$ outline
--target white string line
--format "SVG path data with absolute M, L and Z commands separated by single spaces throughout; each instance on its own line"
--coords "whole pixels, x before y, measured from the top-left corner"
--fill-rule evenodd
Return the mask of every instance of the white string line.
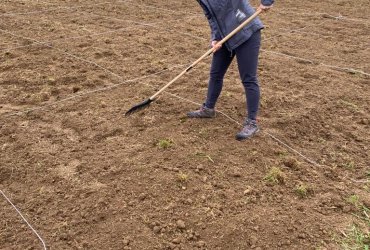
M 143 23 L 131 20 L 130 22 L 136 23 L 142 25 L 147 26 L 158 29 L 164 29 L 168 32 L 168 28 L 160 26 L 156 26 L 155 24 L 160 24 L 164 22 L 162 21 L 161 21 L 150 23 Z M 114 17 L 97 14 L 93 13 L 90 13 L 88 14 L 107 19 L 119 21 L 125 21 L 125 19 L 116 18 Z M 172 30 L 173 33 L 177 33 L 179 34 L 186 35 L 193 38 L 197 38 L 197 36 L 190 33 L 177 31 Z M 173 21 L 171 20 L 168 21 L 173 22 L 180 20 L 189 19 L 193 19 L 193 18 L 198 16 L 198 14 L 195 14 L 195 15 L 179 18 Z
M 110 73 L 116 76 L 118 76 L 118 75 L 111 71 L 93 62 L 89 61 L 86 61 L 92 63 L 100 68 L 101 68 Z M 279 143 L 283 143 L 283 142 L 279 140 L 279 139 L 272 135 L 268 133 L 267 133 L 269 136 L 275 140 L 277 140 L 281 142 Z M 318 164 L 306 157 L 302 154 L 302 155 L 306 160 L 308 159 L 310 163 L 312 163 L 316 165 L 318 165 Z M 302 153 L 300 153 L 289 146 L 285 144 L 288 148 L 292 149 L 298 153 L 300 154 Z M 33 39 L 29 39 L 32 40 L 33 40 L 39 43 L 42 43 L 38 41 Z M 73 57 L 77 58 L 78 59 L 82 59 L 80 58 L 79 58 L 73 55 Z M 8 32 L 8 34 L 13 34 L 9 32 Z M 48 46 L 52 48 L 54 47 L 50 46 Z M 68 53 L 68 55 L 72 55 L 70 54 Z M 63 52 L 65 53 L 64 50 Z
M 103 5 L 109 3 L 115 3 L 113 2 L 101 2 L 103 3 L 98 3 L 87 5 L 83 5 L 72 7 L 74 6 L 61 6 L 54 8 L 47 9 L 35 11 L 27 12 L 23 12 L 14 13 L 16 12 L 10 13 L 6 13 L 0 14 L 0 18 L 2 16 L 14 16 L 25 15 L 29 15 L 43 13 L 50 12 L 56 10 L 71 10 L 81 8 L 85 8 L 99 5 Z
M 0 192 L 7 201 L 16 211 L 21 217 L 23 220 L 33 232 L 38 238 L 41 242 L 43 246 L 44 250 L 48 250 L 47 249 L 45 242 L 39 234 L 26 219 L 22 214 L 18 208 L 12 203 L 10 199 L 6 196 L 2 190 L 0 190 Z
M 34 39 L 22 37 L 24 39 L 27 39 L 32 40 L 39 44 L 43 44 L 48 47 L 56 49 L 66 54 L 75 58 L 92 64 L 104 70 L 105 71 L 114 75 L 117 77 L 121 77 L 120 76 L 113 72 L 101 66 L 94 62 L 81 58 L 69 53 L 51 46 L 44 43 L 36 40 Z M 357 73 L 362 73 L 366 74 L 364 72 L 348 68 L 343 68 L 335 66 L 324 64 L 320 64 L 324 66 L 329 67 L 336 69 L 340 69 Z M 265 49 L 265 51 L 270 53 L 274 53 L 278 55 L 282 55 L 287 56 L 291 58 L 302 60 L 313 64 L 313 61 L 302 58 L 292 56 L 277 52 L 267 51 Z M 16 36 L 15 34 L 1 30 L 0 31 Z M 196 36 L 196 37 L 201 38 L 201 37 Z M 21 37 L 22 36 L 19 36 L 17 37 Z
M 368 21 L 368 19 L 363 19 L 349 18 L 340 14 L 338 15 L 334 15 L 326 13 L 319 12 L 315 12 L 311 14 L 304 12 L 298 13 L 300 12 L 295 12 L 294 10 L 289 12 L 290 11 L 281 11 L 279 9 L 275 11 L 274 12 L 278 14 L 291 13 L 303 15 L 315 15 L 315 16 L 319 15 L 325 18 L 325 17 L 329 17 L 333 19 L 342 19 L 352 21 L 361 22 Z M 168 12 L 179 13 L 188 14 L 192 14 L 192 12 L 181 11 L 168 9 L 167 8 L 159 7 L 153 5 L 143 4 L 141 1 L 140 5 L 150 8 L 156 9 L 159 10 L 163 10 Z M 129 1 L 129 2 L 137 4 L 138 3 L 131 1 L 133 0 L 126 0 Z
M 128 21 L 128 20 L 101 15 L 89 12 L 86 12 L 92 15 L 93 15 L 109 19 L 121 21 Z M 299 31 L 311 26 L 317 26 L 321 25 L 326 22 L 327 22 L 327 20 L 317 25 L 311 25 L 296 29 L 288 31 L 282 33 L 288 33 L 299 32 Z M 160 8 L 150 5 L 143 4 L 139 4 L 135 4 L 139 6 L 150 7 L 159 10 L 164 10 L 170 12 L 176 12 L 176 11 L 164 8 Z M 8 51 L 12 49 L 21 48 L 22 48 L 35 45 L 36 44 L 29 44 L 31 45 L 27 45 L 19 46 L 7 49 L 1 49 L 0 51 Z M 159 28 L 163 29 L 162 27 L 154 26 L 152 25 L 158 23 L 158 22 L 148 24 L 137 22 L 138 24 L 155 28 Z M 196 38 L 193 34 L 182 32 L 175 31 L 177 33 L 185 35 L 195 38 Z M 132 3 L 132 1 L 130 0 L 121 0 L 120 3 L 128 3 L 128 2 Z M 270 37 L 266 39 L 263 41 L 267 41 L 281 35 L 277 35 L 277 36 Z M 333 18 L 337 19 L 341 19 L 343 17 L 341 16 L 333 16 Z M 103 34 L 114 33 L 114 31 L 108 31 L 106 32 L 100 34 Z M 202 16 L 201 14 L 195 14 L 195 12 L 193 17 Z M 90 35 L 84 35 L 86 36 L 75 37 L 77 38 L 81 38 Z M 122 30 L 123 29 L 119 29 L 115 31 L 117 32 Z M 339 67 L 335 66 L 330 68 L 336 68 L 337 69 Z M 133 23 L 135 21 L 129 20 Z M 112 3 L 110 2 L 104 2 L 107 3 Z M 62 40 L 60 39 L 54 39 L 57 40 Z M 73 8 L 77 8 L 75 7 L 70 7 Z M 345 68 L 343 69 L 347 69 L 349 68 Z M 355 72 L 353 71 L 351 70 L 351 72 Z M 185 12 L 188 13 L 190 12 Z
M 89 37 L 99 36 L 107 34 L 116 33 L 134 28 L 139 28 L 144 26 L 153 27 L 154 27 L 167 30 L 167 28 L 166 27 L 158 26 L 153 26 L 156 24 L 164 24 L 161 21 L 149 23 L 144 23 L 126 19 L 120 19 L 118 20 L 122 21 L 134 23 L 136 24 L 134 25 L 114 30 L 110 30 L 98 33 L 94 33 L 90 34 L 71 37 L 58 38 L 49 40 L 45 42 L 35 42 L 31 44 L 13 47 L 2 49 L 0 49 L 0 51 L 10 51 L 16 49 L 29 47 L 42 44 L 44 45 L 46 44 L 51 45 L 52 42 L 59 41 L 63 40 L 64 41 Z M 168 22 L 172 22 L 183 21 L 187 19 L 191 19 L 195 17 L 193 16 L 189 16 L 191 17 L 183 17 L 174 21 L 172 20 L 168 20 Z M 189 33 L 180 32 L 176 32 L 181 34 L 193 36 L 195 39 L 196 37 L 195 36 Z M 92 14 L 94 15 L 101 16 L 97 14 L 96 14 Z M 111 17 L 106 17 L 109 18 Z
M 313 27 L 320 26 L 329 21 L 327 20 L 324 21 L 318 24 L 307 25 L 303 27 L 295 29 L 286 29 L 281 32 L 277 35 L 273 35 L 270 37 L 264 39 L 263 42 L 265 42 L 281 36 L 283 35 L 281 34 L 294 33 L 299 32 L 309 27 Z
M 320 12 L 314 12 L 310 14 L 311 13 L 303 12 L 297 12 L 293 10 L 291 11 L 280 11 L 280 9 L 273 11 L 278 14 L 292 13 L 305 16 L 307 15 L 312 16 L 312 15 L 317 16 L 319 15 L 320 16 L 324 18 L 329 17 L 333 19 L 340 19 L 352 21 L 361 22 L 368 22 L 369 20 L 365 18 L 351 18 L 341 15 L 342 14 L 336 15 Z M 169 12 L 178 13 L 189 14 L 193 13 L 191 12 L 182 11 L 167 9 L 168 8 L 159 7 L 152 5 L 150 5 L 141 3 L 139 4 L 154 9 L 163 10 Z M 126 1 L 132 2 L 132 0 L 128 0 Z
M 111 30 L 99 33 L 95 33 L 84 35 L 72 37 L 52 39 L 41 43 L 45 44 L 49 44 L 54 41 L 65 40 L 79 39 L 80 38 L 96 36 L 113 33 L 116 33 L 133 28 L 138 28 L 143 26 L 147 26 L 159 29 L 169 30 L 165 27 L 159 26 L 154 25 L 162 22 L 145 23 L 139 22 L 132 20 L 116 18 L 93 13 L 86 12 L 92 15 L 101 17 L 118 21 L 122 21 L 135 23 L 139 24 L 135 26 L 135 25 L 118 29 L 116 30 Z M 289 30 L 287 29 L 279 29 L 283 30 L 282 34 L 291 33 L 306 33 L 301 31 L 302 30 L 312 26 L 318 26 L 323 24 L 328 21 L 324 21 L 316 25 L 305 26 L 301 28 Z M 40 43 L 33 43 L 31 44 L 25 45 L 7 48 L 1 48 L 0 51 L 10 51 L 16 49 L 29 47 L 37 45 L 40 45 Z M 182 34 L 190 37 L 197 38 L 201 37 L 185 32 L 181 32 L 172 30 L 172 32 Z M 197 14 L 189 17 L 184 17 L 174 20 L 177 21 L 184 19 L 190 19 L 198 16 Z M 282 35 L 276 35 L 264 39 L 263 42 L 271 40 Z M 322 35 L 314 33 L 307 33 L 311 35 L 316 35 L 322 37 Z M 208 39 L 203 38 L 204 41 Z M 348 69 L 350 68 L 345 68 Z M 354 70 L 349 70 L 352 71 Z
M 311 60 L 303 58 L 288 55 L 284 53 L 281 53 L 262 49 L 261 51 L 274 54 L 277 55 L 285 56 L 289 58 L 292 58 L 311 63 L 311 64 L 315 64 L 337 70 L 352 73 L 357 73 L 362 74 L 368 76 L 370 76 L 370 74 L 361 70 L 347 67 L 342 67 L 334 65 L 331 65 L 319 62 L 315 63 Z M 167 30 L 165 31 L 171 30 L 171 32 L 177 33 L 185 35 L 203 40 L 209 40 L 204 38 L 197 35 L 193 35 L 189 33 L 184 32 L 180 32 L 172 29 L 168 29 L 164 27 L 158 26 L 155 25 L 155 23 L 149 24 L 143 24 L 139 22 L 138 21 L 139 24 L 144 25 L 155 28 L 163 29 Z M 327 20 L 315 25 L 308 25 L 301 28 L 290 30 L 283 33 L 294 33 L 294 32 L 306 29 L 308 27 L 315 26 L 319 26 L 327 22 L 329 20 Z M 90 14 L 109 19 L 120 21 L 124 21 L 126 20 L 97 14 L 90 13 Z M 263 40 L 263 42 L 270 40 L 278 36 L 273 36 L 271 37 Z
M 320 167 L 322 166 L 315 161 L 311 159 L 292 147 L 287 144 L 272 134 L 262 129 L 261 132 L 266 134 L 267 135 L 272 139 L 280 144 L 298 155 L 304 159 L 308 162 L 316 166 Z M 164 93 L 168 94 L 169 95 L 182 100 L 186 102 L 191 103 L 196 105 L 201 106 L 201 104 L 186 98 L 181 97 L 181 96 L 170 93 L 165 91 Z M 215 111 L 221 114 L 228 119 L 233 122 L 240 126 L 242 126 L 244 125 L 228 115 L 224 112 L 220 110 L 217 110 Z
M 278 52 L 261 49 L 261 51 L 262 51 L 273 54 L 283 56 L 290 58 L 296 59 L 314 64 L 315 64 L 337 70 L 346 72 L 364 74 L 362 75 L 370 76 L 370 73 L 365 72 L 361 70 L 347 67 L 342 67 L 334 65 L 327 64 L 319 62 L 315 63 L 315 62 L 309 59 L 293 56 Z M 208 39 L 201 37 L 197 35 L 191 35 L 191 37 L 203 40 L 208 40 Z M 167 31 L 170 30 L 175 33 L 179 33 L 185 35 L 190 35 L 187 33 L 179 32 L 175 30 L 171 29 L 166 29 Z M 310 26 L 306 26 L 301 28 L 290 31 L 290 32 L 294 32 L 296 30 L 302 30 Z M 153 25 L 148 25 L 157 28 L 162 28 L 157 26 Z M 320 25 L 328 21 L 323 21 L 323 22 L 318 25 Z M 272 37 L 271 37 L 267 39 L 268 40 L 274 38 Z M 263 42 L 267 40 L 264 38 Z M 119 20 L 118 18 L 114 18 L 114 19 Z M 111 17 L 107 17 L 105 18 L 109 18 Z
M 0 14 L 0 16 L 12 16 L 29 15 L 42 13 L 51 12 L 57 10 L 70 10 L 82 8 L 86 8 L 100 5 L 109 4 L 114 4 L 118 3 L 116 1 L 110 2 L 112 1 L 107 2 L 91 4 L 87 5 L 73 6 L 61 6 L 54 8 L 47 9 L 35 11 L 26 12 L 16 13 L 17 12 L 10 13 L 6 13 Z M 120 0 L 119 3 L 128 3 L 126 2 L 130 1 L 131 5 L 133 3 L 139 6 L 146 7 L 150 7 L 155 9 L 159 9 L 159 8 L 148 6 L 150 5 L 144 5 L 138 4 L 129 0 L 124 0 Z M 168 12 L 175 12 L 175 11 L 167 9 Z M 187 12 L 186 14 L 192 14 L 191 12 Z M 45 2 L 44 2 L 42 3 L 49 4 Z M 162 9 L 162 10 L 166 10 L 166 9 Z M 199 16 L 201 16 L 200 13 Z
M 352 73 L 356 73 L 361 74 L 366 76 L 370 76 L 370 73 L 365 72 L 361 70 L 347 67 L 342 67 L 334 65 L 332 65 L 320 62 L 316 62 L 310 59 L 294 56 L 279 52 L 263 49 L 259 49 L 263 52 L 264 52 L 280 56 L 285 57 L 292 59 L 294 59 L 312 64 L 313 65 L 321 66 L 325 67 L 339 71 L 347 72 Z M 196 38 L 203 40 L 209 40 L 204 38 L 203 38 L 196 35 L 195 34 Z M 266 39 L 265 38 L 262 42 L 266 41 Z M 268 40 L 272 38 L 267 39 Z M 175 32 L 177 31 L 172 31 Z
M 320 62 L 316 62 L 312 60 L 300 57 L 294 56 L 279 52 L 262 49 L 261 50 L 261 51 L 279 56 L 285 56 L 285 57 L 301 61 L 312 64 L 313 65 L 321 66 L 325 67 L 339 71 L 347 72 L 352 73 L 356 73 L 361 74 L 366 76 L 370 76 L 370 73 L 368 73 L 358 69 L 355 69 L 347 67 L 341 67 L 333 65 L 327 64 Z
M 94 65 L 115 76 L 120 78 L 121 77 L 117 74 L 113 72 L 108 69 L 103 67 L 92 61 L 91 61 L 81 58 L 69 53 L 51 46 L 37 40 L 29 38 L 18 36 L 24 39 L 32 40 L 39 44 L 42 44 L 48 47 L 53 48 L 75 58 Z M 278 55 L 282 55 L 296 59 L 308 62 L 312 64 L 314 64 L 314 62 L 313 61 L 302 58 L 292 56 L 277 52 L 267 51 L 265 52 L 274 53 Z M 322 64 L 323 66 L 330 67 L 337 69 L 344 69 L 339 67 L 325 64 Z M 350 71 L 359 73 L 363 73 L 365 72 L 359 71 L 357 71 L 349 68 L 345 68 L 346 71 Z M 1 30 L 0 31 L 16 36 L 15 34 Z M 195 37 L 199 38 L 204 39 L 202 38 L 197 36 Z M 75 95 L 78 96 L 80 95 Z M 75 97 L 70 97 L 73 98 Z M 27 112 L 29 111 L 24 111 Z
M 27 40 L 29 40 L 33 41 L 37 43 L 53 49 L 58 51 L 64 54 L 79 60 L 93 65 L 101 69 L 106 72 L 107 72 L 117 77 L 117 78 L 121 78 L 121 76 L 106 68 L 98 64 L 97 63 L 84 58 L 80 57 L 68 52 L 45 43 L 31 38 L 21 36 L 5 30 L 0 29 L 0 32 L 6 33 L 7 34 Z
M 126 80 L 122 82 L 105 87 L 102 87 L 97 89 L 76 94 L 60 100 L 48 103 L 45 103 L 37 107 L 25 109 L 20 111 L 10 112 L 1 115 L 1 117 L 10 117 L 12 116 L 24 114 L 32 111 L 41 110 L 45 108 L 71 100 L 88 95 L 99 92 L 101 92 L 112 89 L 124 84 L 132 82 L 136 82 L 136 81 L 145 79 L 153 76 L 157 76 L 167 71 L 169 71 L 176 68 L 183 67 L 188 64 L 183 64 L 181 65 L 175 65 L 171 67 L 161 70 L 151 74 L 145 75 L 139 77 Z M 123 81 L 123 77 L 119 77 L 122 79 Z
M 56 49 L 66 54 L 75 58 L 92 64 L 115 76 L 119 78 L 121 78 L 121 76 L 106 68 L 101 66 L 94 62 L 81 58 L 69 53 L 51 46 L 49 45 L 45 45 L 45 46 Z M 76 95 L 74 96 L 66 99 L 62 101 L 65 101 L 71 99 L 77 98 L 80 95 Z M 13 33 L 5 31 L 5 33 L 11 34 L 14 35 Z M 29 39 L 40 43 L 42 43 L 34 39 Z M 93 91 L 90 91 L 93 93 L 99 91 L 97 90 Z M 17 113 L 12 113 L 12 115 L 19 113 L 20 112 L 15 112 Z M 275 138 L 271 137 L 275 140 L 277 140 L 277 138 Z M 313 162 L 315 161 L 309 160 L 309 162 Z M 25 111 L 21 113 L 28 112 L 26 111 Z M 20 36 L 16 35 L 15 36 L 21 37 Z M 304 156 L 305 159 L 308 158 Z M 291 148 L 295 151 L 297 151 L 293 149 L 294 148 Z M 38 108 L 34 108 L 35 110 Z M 27 39 L 23 37 L 22 37 L 22 38 Z M 0 31 L 2 31 L 1 28 Z M 287 146 L 289 147 L 288 144 Z M 297 152 L 300 154 L 298 151 Z
M 307 12 L 285 11 L 277 11 L 274 13 L 281 14 L 285 14 L 285 13 L 289 14 L 294 13 L 292 14 L 297 14 L 305 16 L 316 16 L 329 17 L 333 19 L 341 19 L 351 21 L 360 22 L 364 22 L 368 23 L 369 21 L 368 19 L 362 18 L 363 19 L 357 18 L 350 18 L 345 16 L 339 15 L 340 16 L 321 12 L 313 12 L 307 13 Z M 117 2 L 104 2 L 102 3 L 98 3 L 89 5 L 75 6 L 77 7 L 69 6 L 62 6 L 55 8 L 37 11 L 18 13 L 8 13 L 0 14 L 0 16 L 5 16 L 26 15 L 35 14 L 48 12 L 56 10 L 83 8 L 99 5 L 108 4 L 106 3 L 113 4 Z M 170 12 L 174 12 L 186 14 L 188 14 L 191 12 L 176 11 L 165 8 L 162 8 L 151 5 L 143 4 L 138 4 L 135 2 L 130 1 L 132 0 L 126 0 L 137 5 L 139 5 L 159 10 Z M 121 3 L 127 2 L 124 0 L 120 0 L 122 1 L 117 1 Z
M 139 3 L 135 1 L 130 0 L 126 0 L 129 2 L 133 4 L 135 4 L 139 6 L 150 8 L 162 11 L 164 11 L 172 13 L 178 13 L 187 15 L 190 14 L 194 14 L 194 15 L 197 13 L 187 11 L 179 10 L 173 10 L 165 8 L 152 5 L 142 3 L 142 2 Z M 121 0 L 117 2 L 123 2 L 123 0 Z M 197 14 L 198 15 L 202 16 L 202 14 Z
M 103 67 L 94 62 L 83 59 L 69 53 L 59 50 L 66 54 L 80 60 L 88 62 L 94 65 L 119 78 L 121 78 L 120 76 L 106 68 Z M 300 155 L 309 162 L 313 164 L 318 165 L 318 164 L 311 160 L 307 157 L 302 154 L 296 150 L 285 144 L 287 148 L 292 150 Z M 65 101 L 79 97 L 81 95 L 76 95 L 68 98 L 64 99 L 58 102 L 60 102 Z M 270 137 L 284 145 L 284 142 L 280 141 L 280 140 L 272 135 L 267 133 Z M 89 91 L 92 93 L 105 90 L 106 89 L 103 89 L 101 90 Z M 19 114 L 19 112 L 15 112 L 8 115 L 7 116 Z M 31 110 L 35 110 L 43 108 L 44 107 L 36 107 Z M 114 87 L 112 86 L 110 86 L 106 88 L 107 89 L 112 88 Z M 53 105 L 56 103 L 53 103 L 47 106 Z M 28 112 L 30 111 L 24 111 L 20 113 Z M 224 114 L 223 115 L 227 117 L 229 117 Z M 48 47 L 55 48 L 51 46 L 50 46 Z M 36 41 L 37 40 L 31 39 L 32 40 Z
M 288 55 L 284 53 L 277 52 L 266 50 L 261 49 L 261 51 L 283 56 L 290 58 L 298 59 L 302 61 L 309 62 L 312 64 L 318 64 L 318 65 L 341 71 L 352 73 L 357 73 L 362 74 L 370 77 L 370 73 L 365 72 L 361 70 L 347 67 L 341 67 L 339 66 L 322 63 L 321 62 L 315 63 L 312 60 L 293 56 Z M 293 32 L 296 30 L 302 30 L 308 28 L 306 27 L 314 26 L 318 26 L 316 25 L 309 25 L 304 27 L 292 30 L 289 32 Z M 167 30 L 171 30 L 171 32 L 178 33 L 189 36 L 189 33 L 178 32 L 178 31 L 171 29 L 165 29 Z M 208 40 L 204 38 L 197 35 L 191 35 L 191 37 L 196 38 L 203 40 Z M 155 28 L 161 28 L 155 25 L 149 25 Z M 328 21 L 326 20 L 317 25 L 321 25 Z M 263 42 L 271 39 L 274 37 L 271 37 L 266 40 L 265 38 Z M 117 20 L 121 20 L 118 18 L 113 18 L 113 19 Z M 110 18 L 112 17 L 103 16 L 106 18 Z M 93 14 L 99 16 L 101 16 L 97 14 Z
M 40 42 L 43 44 L 41 45 L 48 44 L 50 45 L 53 42 L 60 41 L 62 40 L 67 41 L 75 39 L 86 38 L 95 36 L 99 36 L 123 31 L 138 27 L 143 25 L 133 25 L 131 26 L 122 28 L 114 30 L 111 30 L 99 33 L 95 33 L 84 35 L 72 37 L 67 37 L 59 38 L 48 40 L 45 42 Z M 33 46 L 40 45 L 40 43 L 34 42 L 33 43 L 26 45 L 18 46 L 14 47 L 6 48 L 1 49 L 0 51 L 8 52 L 17 49 L 31 47 Z
M 289 10 L 287 11 L 277 11 L 278 14 L 295 14 L 303 16 L 320 16 L 324 18 L 338 19 L 351 21 L 355 22 L 368 23 L 370 22 L 370 20 L 365 18 L 353 18 L 346 16 L 340 15 L 342 14 L 336 15 L 323 12 L 311 12 L 313 11 L 305 12 L 297 12 L 293 10 L 289 11 Z
M 339 15 L 334 15 L 326 13 L 318 12 L 313 12 L 309 13 L 305 12 L 287 11 L 282 11 L 278 10 L 274 12 L 278 14 L 291 13 L 296 14 L 304 16 L 312 16 L 312 15 L 316 16 L 318 15 L 324 17 L 329 17 L 333 19 L 340 19 L 359 22 L 369 22 L 369 20 L 365 18 L 350 18 L 345 16 Z M 107 4 L 113 4 L 117 2 L 104 2 L 102 3 L 98 3 L 89 5 L 75 6 L 76 7 L 70 6 L 62 6 L 55 8 L 38 11 L 27 12 L 21 13 L 6 13 L 0 14 L 0 16 L 5 16 L 26 15 L 42 13 L 57 10 L 83 8 L 99 5 Z M 139 4 L 130 0 L 126 0 L 137 5 L 155 9 L 167 11 L 167 12 L 189 14 L 193 12 L 176 11 L 165 8 L 161 8 L 156 6 L 145 4 Z M 126 3 L 126 1 L 124 0 L 117 1 L 121 3 Z

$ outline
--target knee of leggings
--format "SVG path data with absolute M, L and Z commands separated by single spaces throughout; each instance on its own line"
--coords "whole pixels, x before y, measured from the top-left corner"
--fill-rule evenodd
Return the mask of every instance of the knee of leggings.
M 257 78 L 252 80 L 246 81 L 244 81 L 242 82 L 244 87 L 248 89 L 259 89 L 259 83 L 257 79 Z

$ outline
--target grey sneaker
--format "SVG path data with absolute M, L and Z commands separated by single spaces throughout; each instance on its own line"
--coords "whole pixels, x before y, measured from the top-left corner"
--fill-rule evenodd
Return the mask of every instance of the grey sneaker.
M 216 113 L 214 109 L 211 109 L 204 106 L 206 105 L 202 105 L 199 110 L 188 112 L 187 115 L 190 118 L 214 118 L 216 115 Z
M 241 131 L 236 135 L 236 139 L 240 141 L 243 140 L 248 139 L 254 136 L 255 134 L 259 132 L 259 129 L 256 121 L 251 119 L 247 119 L 245 122 L 243 127 Z

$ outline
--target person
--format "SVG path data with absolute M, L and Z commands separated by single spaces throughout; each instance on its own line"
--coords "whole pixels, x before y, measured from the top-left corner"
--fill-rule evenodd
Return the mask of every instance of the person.
M 261 40 L 261 30 L 264 26 L 258 17 L 253 20 L 239 32 L 229 39 L 223 46 L 216 44 L 255 12 L 248 0 L 196 0 L 202 8 L 211 28 L 211 45 L 215 50 L 212 60 L 206 100 L 198 110 L 187 113 L 188 118 L 212 118 L 216 116 L 215 106 L 222 89 L 224 76 L 234 57 L 236 56 L 238 65 L 239 74 L 246 93 L 247 107 L 247 116 L 242 129 L 236 136 L 236 140 L 242 140 L 250 138 L 260 131 L 256 121 L 259 105 L 260 93 L 257 75 L 258 58 Z M 261 0 L 260 9 L 266 11 L 272 7 L 274 0 Z

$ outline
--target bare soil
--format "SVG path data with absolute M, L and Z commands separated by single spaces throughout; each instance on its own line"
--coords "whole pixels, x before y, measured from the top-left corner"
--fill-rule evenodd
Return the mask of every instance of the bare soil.
M 4 191 L 44 239 L 49 249 L 341 249 L 339 237 L 355 222 L 362 224 L 354 215 L 359 211 L 347 199 L 356 194 L 363 204 L 370 208 L 369 182 L 370 160 L 370 80 L 369 24 L 369 2 L 343 0 L 327 1 L 277 1 L 274 9 L 261 17 L 265 25 L 259 70 L 262 96 L 259 120 L 262 131 L 256 138 L 241 143 L 233 139 L 241 126 L 221 114 L 210 120 L 188 120 L 184 113 L 199 106 L 171 94 L 199 103 L 204 102 L 210 59 L 203 62 L 191 73 L 181 79 L 148 109 L 127 118 L 123 115 L 131 106 L 147 98 L 208 49 L 209 27 L 196 1 L 106 1 L 50 0 L 46 1 L 4 0 L 0 4 L 0 189 Z M 0 197 L 0 249 L 40 249 L 40 242 L 6 201 Z M 228 72 L 217 108 L 237 121 L 242 123 L 245 113 L 245 99 L 235 62 Z M 269 182 L 265 177 L 274 166 L 283 171 L 276 184 Z M 312 164 L 270 136 L 276 137 L 318 164 Z M 302 197 L 295 189 L 302 184 L 307 185 L 307 194 Z M 159 146 L 166 139 L 170 147 Z

